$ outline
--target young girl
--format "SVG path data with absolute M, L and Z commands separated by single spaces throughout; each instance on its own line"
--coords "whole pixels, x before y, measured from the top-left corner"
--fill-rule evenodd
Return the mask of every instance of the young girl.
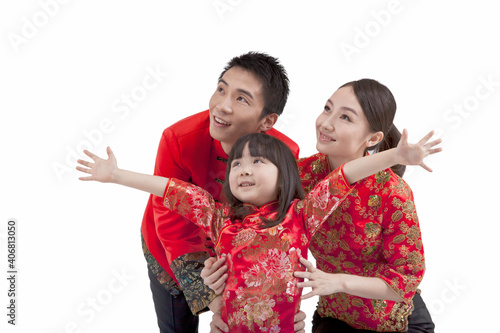
M 141 174 L 119 169 L 113 154 L 108 147 L 108 160 L 103 160 L 88 151 L 84 151 L 95 163 L 78 160 L 80 164 L 89 168 L 76 167 L 81 171 L 92 175 L 79 179 L 116 183 L 145 191 L 164 198 L 165 206 L 184 216 L 203 228 L 216 244 L 217 256 L 226 255 L 229 268 L 229 278 L 223 296 L 223 308 L 222 317 L 228 324 L 231 332 L 294 332 L 294 315 L 299 308 L 300 290 L 297 286 L 298 279 L 293 276 L 294 271 L 303 270 L 299 261 L 300 256 L 306 256 L 310 238 L 330 214 L 335 210 L 356 181 L 394 164 L 412 164 L 421 165 L 424 157 L 435 152 L 432 142 L 426 145 L 429 135 L 416 145 L 409 146 L 404 136 L 398 149 L 349 162 L 333 171 L 304 198 L 295 160 L 287 146 L 280 141 L 264 134 L 250 134 L 238 139 L 229 156 L 224 188 L 228 204 L 219 204 L 204 190 L 191 184 L 177 180 Z

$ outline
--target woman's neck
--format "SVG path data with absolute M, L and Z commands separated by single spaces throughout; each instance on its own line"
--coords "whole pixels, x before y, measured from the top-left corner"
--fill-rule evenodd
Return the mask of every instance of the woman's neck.
M 358 158 L 360 158 L 364 156 L 365 155 L 361 154 L 358 157 L 354 156 L 350 158 L 345 158 L 347 157 L 341 158 L 343 157 L 338 157 L 331 155 L 327 155 L 328 159 L 329 166 L 332 171 L 336 169 L 342 165 Z

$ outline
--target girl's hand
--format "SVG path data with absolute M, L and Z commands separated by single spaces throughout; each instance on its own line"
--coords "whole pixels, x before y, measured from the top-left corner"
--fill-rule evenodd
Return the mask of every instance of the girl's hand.
M 79 177 L 79 180 L 86 181 L 90 181 L 90 180 L 102 182 L 104 183 L 109 182 L 114 182 L 115 178 L 115 174 L 118 169 L 116 159 L 110 147 L 107 147 L 108 160 L 103 159 L 90 152 L 91 151 L 84 150 L 84 153 L 92 159 L 94 163 L 85 161 L 79 159 L 77 162 L 83 166 L 88 167 L 86 168 L 77 165 L 76 169 L 82 172 L 90 174 L 92 176 L 83 177 Z
M 301 299 L 306 299 L 312 297 L 316 295 L 329 295 L 343 291 L 342 290 L 341 274 L 332 274 L 326 273 L 314 267 L 312 263 L 300 256 L 300 262 L 308 269 L 305 272 L 299 271 L 294 272 L 294 276 L 298 278 L 305 278 L 310 281 L 300 282 L 296 285 L 300 288 L 311 287 L 312 291 L 306 294 L 301 296 Z
M 397 160 L 398 160 L 397 164 L 408 165 L 419 165 L 427 171 L 432 172 L 432 169 L 427 166 L 423 161 L 428 155 L 434 154 L 442 151 L 442 148 L 431 148 L 441 143 L 442 141 L 441 139 L 433 140 L 435 141 L 428 142 L 430 138 L 434 135 L 434 131 L 430 132 L 425 136 L 416 144 L 408 144 L 408 131 L 404 129 L 400 140 L 396 149 Z
M 224 265 L 226 258 L 224 255 L 219 259 L 217 261 L 215 257 L 208 258 L 204 263 L 205 267 L 203 269 L 201 273 L 201 277 L 203 278 L 205 285 L 212 289 L 217 294 L 221 294 L 226 286 L 225 282 L 228 278 L 227 269 L 227 265 Z

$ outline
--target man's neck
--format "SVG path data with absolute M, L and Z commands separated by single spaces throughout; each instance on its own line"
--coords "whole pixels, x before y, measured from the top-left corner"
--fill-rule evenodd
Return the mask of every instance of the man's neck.
M 229 154 L 232 148 L 234 143 L 229 143 L 220 141 L 221 145 L 222 148 L 225 153 L 229 156 Z

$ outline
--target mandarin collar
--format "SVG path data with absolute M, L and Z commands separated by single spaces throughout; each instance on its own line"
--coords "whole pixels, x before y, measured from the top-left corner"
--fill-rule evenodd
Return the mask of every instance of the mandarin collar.
M 251 212 L 247 215 L 253 215 L 257 213 L 261 215 L 266 215 L 270 213 L 275 212 L 279 206 L 279 201 L 276 200 L 265 204 L 260 207 L 256 207 L 258 206 L 252 204 L 244 203 L 243 206 L 248 208 Z

